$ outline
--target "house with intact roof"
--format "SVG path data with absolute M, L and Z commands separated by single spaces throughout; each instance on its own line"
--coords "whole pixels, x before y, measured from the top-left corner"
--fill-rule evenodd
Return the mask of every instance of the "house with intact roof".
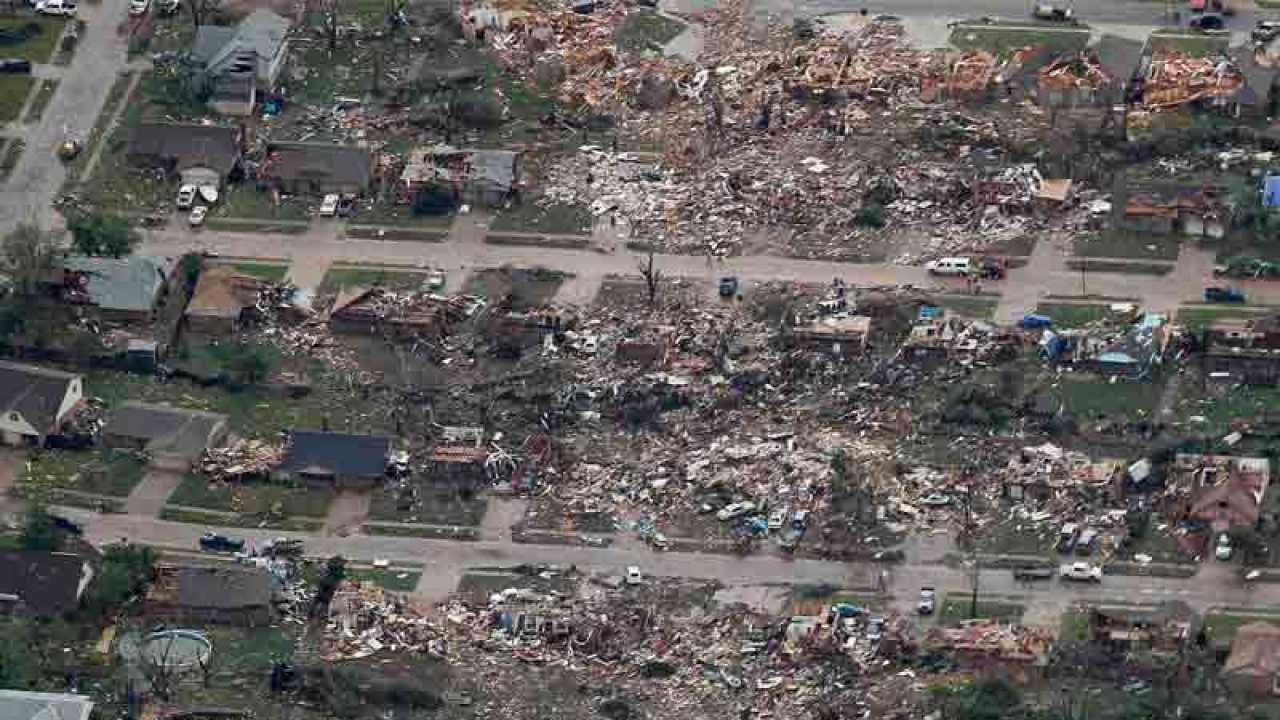
M 78 608 L 80 599 L 94 575 L 91 565 L 82 557 L 73 553 L 15 550 L 0 552 L 0 614 L 7 615 L 21 614 L 42 617 L 56 616 L 72 612 Z
M 49 435 L 57 433 L 71 413 L 83 400 L 83 379 L 80 375 L 17 363 L 0 361 L 0 441 L 7 445 L 41 446 Z
M 266 157 L 258 168 L 258 181 L 286 193 L 307 195 L 338 194 L 358 195 L 368 189 L 373 175 L 374 160 L 372 154 L 365 148 L 324 143 L 280 142 L 268 145 Z
M 126 157 L 131 166 L 158 169 L 168 176 L 179 178 L 182 184 L 219 187 L 238 166 L 241 158 L 241 134 L 238 129 L 213 125 L 185 124 L 141 124 L 130 132 Z
M 267 9 L 257 9 L 234 27 L 203 25 L 198 29 L 191 52 L 191 58 L 204 69 L 211 93 L 209 103 L 217 113 L 234 116 L 247 116 L 252 114 L 258 91 L 274 91 L 288 55 L 288 34 L 290 23 L 287 19 Z
M 128 322 L 150 322 L 161 301 L 168 294 L 177 266 L 177 259 L 168 257 L 134 256 L 119 258 L 73 256 L 64 259 L 60 291 L 62 298 L 67 302 L 95 307 L 105 320 Z
M 157 568 L 157 577 L 149 589 L 145 601 L 145 612 L 151 618 L 186 624 L 213 623 L 246 626 L 260 626 L 270 624 L 274 616 L 277 582 L 269 572 L 260 568 L 192 565 L 188 566 L 162 566 Z
M 290 431 L 285 456 L 275 473 L 282 479 L 301 481 L 313 486 L 346 488 L 371 487 L 385 477 L 392 448 L 391 438 L 384 436 L 362 435 L 296 429 Z

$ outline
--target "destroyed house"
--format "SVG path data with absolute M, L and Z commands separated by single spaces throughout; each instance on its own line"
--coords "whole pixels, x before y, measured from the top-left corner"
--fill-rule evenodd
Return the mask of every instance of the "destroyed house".
M 202 271 L 184 314 L 186 329 L 193 333 L 221 335 L 234 333 L 239 327 L 246 310 L 255 306 L 260 290 L 266 285 L 262 280 L 254 276 L 237 272 L 232 266 L 216 266 Z
M 239 164 L 241 156 L 240 133 L 237 129 L 211 125 L 159 124 L 142 124 L 132 130 L 128 141 L 127 158 L 133 166 L 158 169 L 170 176 L 181 177 L 184 184 L 219 187 Z
M 1147 379 L 1162 364 L 1171 336 L 1163 316 L 1157 314 L 1147 313 L 1137 323 L 1122 327 L 1113 326 L 1063 331 L 1045 330 L 1039 342 L 1043 356 L 1051 362 L 1070 364 L 1102 374 L 1133 379 Z
M 866 316 L 852 316 L 848 317 L 828 317 L 816 321 L 811 325 L 794 328 L 791 334 L 791 340 L 797 347 L 811 351 L 820 352 L 839 357 L 859 355 L 865 351 L 871 330 L 871 318 Z
M 62 552 L 15 551 L 0 551 L 0 614 L 8 615 L 19 614 L 39 616 L 53 616 L 74 612 L 79 606 L 79 601 L 93 576 L 92 566 L 79 555 Z
M 1175 461 L 1180 477 L 1191 488 L 1190 517 L 1203 523 L 1214 533 L 1255 529 L 1261 516 L 1263 499 L 1269 485 L 1269 461 L 1265 458 L 1252 458 L 1206 455 L 1177 455 Z
M 276 475 L 282 479 L 300 481 L 316 487 L 335 488 L 371 488 L 385 477 L 392 448 L 391 438 L 384 436 L 362 435 L 296 429 L 289 431 L 284 458 L 276 469 Z
M 1151 110 L 1190 108 L 1209 110 L 1234 115 L 1239 112 L 1237 95 L 1245 85 L 1245 78 L 1230 58 L 1224 55 L 1216 57 L 1193 57 L 1179 51 L 1165 48 L 1158 48 L 1150 56 L 1147 72 L 1142 81 L 1142 105 Z
M 444 145 L 417 149 L 410 153 L 401 177 L 401 190 L 403 198 L 410 199 L 421 189 L 431 187 L 447 187 L 459 202 L 486 207 L 500 207 L 513 197 L 519 184 L 519 153 L 507 150 L 459 150 Z
M 1126 201 L 1116 205 L 1121 213 L 1116 222 L 1122 229 L 1159 234 L 1181 234 L 1193 237 L 1221 238 L 1225 235 L 1231 221 L 1232 211 L 1225 188 L 1208 185 L 1198 185 L 1157 187 L 1149 186 L 1125 190 Z
M 1265 699 L 1280 695 L 1280 627 L 1264 620 L 1240 625 L 1232 641 L 1229 654 L 1222 668 L 1221 675 L 1233 692 L 1250 699 Z
M 265 626 L 273 622 L 276 581 L 265 569 L 218 565 L 214 566 L 157 566 L 156 578 L 148 590 L 145 600 L 145 613 L 150 619 L 185 625 L 210 623 L 243 626 Z
M 1021 340 L 1016 334 L 982 321 L 966 321 L 954 318 L 923 320 L 914 324 L 902 344 L 900 357 L 904 360 L 920 364 L 955 360 L 965 362 L 987 359 L 1020 344 Z
M 1092 48 L 1076 52 L 1066 53 L 1039 68 L 1036 77 L 1037 100 L 1041 106 L 1053 108 L 1069 108 L 1081 106 L 1110 105 L 1113 101 L 1113 81 L 1102 64 L 1097 51 Z
M 1166 603 L 1156 608 L 1145 608 L 1094 606 L 1089 610 L 1089 627 L 1091 640 L 1125 651 L 1144 651 L 1169 654 L 1178 653 L 1193 634 L 1195 614 L 1183 603 Z
M 1250 384 L 1274 386 L 1280 384 L 1280 324 L 1276 316 L 1252 319 L 1234 318 L 1216 320 L 1206 328 L 1203 339 L 1204 362 L 1203 371 L 1211 376 L 1223 374 Z
M 75 408 L 79 406 L 83 397 L 83 381 L 80 375 L 11 362 L 0 362 L 0 440 L 9 445 L 42 446 L 49 435 L 58 433 Z
M 935 628 L 926 635 L 925 645 L 934 651 L 947 653 L 953 656 L 958 664 L 967 671 L 984 676 L 1002 677 L 1023 682 L 1042 676 L 1053 644 L 1053 631 L 1035 626 L 1007 625 L 992 621 L 972 620 L 957 628 Z
M 374 172 L 373 155 L 365 148 L 324 143 L 278 142 L 268 145 L 266 157 L 257 169 L 258 180 L 286 193 L 304 195 L 340 194 L 359 195 L 368 189 Z
M 426 463 L 425 472 L 426 479 L 432 484 L 449 487 L 474 489 L 487 484 L 486 460 L 489 456 L 489 451 L 482 447 L 442 446 L 433 450 Z
M 438 337 L 444 334 L 448 320 L 445 301 L 420 293 L 397 293 L 378 286 L 352 286 L 341 288 L 329 312 L 328 323 L 331 330 L 336 333 L 373 335 L 378 336 L 389 334 L 397 338 L 420 336 Z
M 118 258 L 73 256 L 64 260 L 61 274 L 60 295 L 66 302 L 95 307 L 103 319 L 127 322 L 150 322 L 163 298 L 168 294 L 177 268 L 177 259 L 166 257 L 134 256 Z

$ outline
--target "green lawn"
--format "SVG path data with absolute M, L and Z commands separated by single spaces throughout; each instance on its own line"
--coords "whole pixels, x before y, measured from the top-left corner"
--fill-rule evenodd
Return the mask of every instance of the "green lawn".
M 252 262 L 239 262 L 234 264 L 234 268 L 238 272 L 253 276 L 271 282 L 278 282 L 283 281 L 288 272 L 289 266 L 285 264 L 275 264 Z
M 366 582 L 372 582 L 388 590 L 400 592 L 413 592 L 423 574 L 419 571 L 373 568 L 356 568 L 348 567 L 346 573 L 348 579 Z
M 21 479 L 26 494 L 35 492 L 40 488 L 54 488 L 119 497 L 126 497 L 145 474 L 145 464 L 139 456 L 131 452 L 103 449 L 77 451 L 71 450 L 46 450 L 33 455 Z
M 1230 32 L 1225 32 L 1208 34 L 1191 31 L 1178 31 L 1163 29 L 1150 33 L 1149 44 L 1152 50 L 1165 49 L 1176 50 L 1195 57 L 1207 57 L 1216 55 L 1227 50 L 1230 42 Z
M 1029 45 L 1041 45 L 1049 47 L 1058 52 L 1069 52 L 1082 50 L 1088 43 L 1091 32 L 1086 28 L 1070 28 L 1050 26 L 1036 26 L 1029 24 L 1004 27 L 997 25 L 962 25 L 954 29 L 950 37 L 950 44 L 962 50 L 985 49 L 1001 58 Z
M 323 427 L 326 422 L 336 431 L 367 433 L 392 433 L 395 428 L 388 405 L 375 388 L 361 387 L 354 390 L 341 385 L 341 379 L 319 374 L 312 377 L 312 392 L 299 396 L 252 388 L 234 392 L 215 387 L 202 387 L 192 382 L 176 378 L 163 382 L 150 377 L 118 371 L 94 370 L 87 373 L 86 386 L 91 394 L 103 400 L 110 408 L 126 400 L 166 403 L 179 407 L 227 414 L 229 429 L 242 437 L 273 439 L 283 430 L 294 427 L 313 428 Z
M 309 220 L 312 213 L 312 203 L 308 198 L 293 196 L 284 199 L 277 205 L 272 193 L 258 190 L 249 184 L 244 183 L 231 187 L 227 190 L 211 213 L 210 218 L 238 218 L 272 220 Z M 314 204 L 318 207 L 318 199 Z
M 1074 245 L 1074 255 L 1081 257 L 1092 257 L 1161 260 L 1176 260 L 1180 250 L 1182 238 L 1178 236 L 1143 233 L 1118 229 L 1110 229 L 1094 235 L 1082 236 L 1076 239 Z
M 40 16 L 34 17 L 0 18 L 0 29 L 7 30 L 29 27 L 36 31 L 26 42 L 11 46 L 6 46 L 0 54 L 7 58 L 18 58 L 30 60 L 34 63 L 44 63 L 48 62 L 63 31 L 65 20 L 60 18 Z
M 990 320 L 993 316 L 999 301 L 997 298 L 981 297 L 949 296 L 938 296 L 931 299 L 932 304 L 944 308 L 948 313 L 968 318 L 986 320 Z
M 592 215 L 587 206 L 556 204 L 545 207 L 540 206 L 531 201 L 527 201 L 500 213 L 491 224 L 490 231 L 499 234 L 506 232 L 550 234 L 590 235 L 592 226 Z
M 438 215 L 415 215 L 410 206 L 376 202 L 371 206 L 360 205 L 351 221 L 358 224 L 431 228 L 448 232 L 451 228 L 455 217 L 453 213 Z
M 425 274 L 421 272 L 388 270 L 380 268 L 369 268 L 348 267 L 344 268 L 330 268 L 318 289 L 319 293 L 337 292 L 339 288 L 360 285 L 384 285 L 393 289 L 409 289 L 419 287 L 425 278 Z
M 1084 326 L 1102 319 L 1108 315 L 1109 305 L 1095 304 L 1058 303 L 1048 302 L 1038 304 L 1035 313 L 1052 318 L 1054 328 L 1072 328 Z
M 971 597 L 965 593 L 961 595 L 947 595 L 939 611 L 939 623 L 946 625 L 953 625 L 969 619 L 979 618 L 995 620 L 1008 623 L 1016 623 L 1020 621 L 1026 606 L 1015 603 L 991 600 L 985 600 L 979 595 L 976 615 L 971 615 Z
M 1102 377 L 1078 373 L 1065 373 L 1058 378 L 1054 394 L 1062 400 L 1068 412 L 1081 418 L 1091 418 L 1106 417 L 1116 419 L 1124 418 L 1132 420 L 1150 419 L 1161 397 L 1164 383 L 1157 380 L 1145 381 L 1133 381 L 1118 379 L 1113 383 Z
M 300 517 L 278 517 L 226 514 L 214 511 L 166 506 L 161 511 L 159 515 L 161 520 L 214 527 L 263 528 L 301 532 L 315 532 L 321 530 L 324 524 L 323 520 Z
M 25 141 L 17 138 L 11 138 L 6 141 L 0 138 L 0 148 L 3 148 L 3 152 L 0 152 L 0 181 L 7 179 L 12 173 L 21 157 L 21 155 L 25 148 Z
M 0 75 L 0 125 L 17 120 L 28 95 L 37 81 L 29 75 Z
M 1259 615 L 1241 615 L 1218 612 L 1209 612 L 1204 617 L 1204 628 L 1211 645 L 1218 646 L 1225 646 L 1230 644 L 1239 628 L 1243 625 L 1258 621 L 1265 621 L 1280 625 L 1280 615 L 1269 616 Z
M 1059 641 L 1083 641 L 1089 638 L 1089 617 L 1087 613 L 1076 610 L 1068 610 L 1061 615 L 1061 627 L 1059 635 Z
M 231 483 L 211 482 L 206 478 L 190 473 L 179 485 L 168 500 L 169 504 L 251 515 L 271 514 L 289 516 L 324 517 L 333 498 L 332 491 L 289 486 L 270 483 Z
M 1177 316 L 1177 322 L 1183 325 L 1189 332 L 1199 332 L 1215 321 L 1227 319 L 1250 318 L 1258 318 L 1274 312 L 1274 310 L 1253 310 L 1236 306 L 1225 305 L 1212 307 L 1186 307 L 1179 309 Z
M 1083 260 L 1068 260 L 1066 264 L 1067 268 L 1078 272 L 1093 273 L 1101 272 L 1110 273 L 1163 276 L 1170 274 L 1174 268 L 1174 264 L 1125 260 L 1081 259 Z

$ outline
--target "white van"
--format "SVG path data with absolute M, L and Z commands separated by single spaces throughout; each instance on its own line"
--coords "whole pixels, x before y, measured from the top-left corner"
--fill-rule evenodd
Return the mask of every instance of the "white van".
M 946 257 L 926 263 L 925 268 L 930 274 L 941 275 L 965 275 L 969 273 L 972 265 L 970 258 L 964 257 Z
M 40 0 L 36 4 L 35 8 L 37 13 L 52 15 L 75 16 L 78 4 L 73 0 Z

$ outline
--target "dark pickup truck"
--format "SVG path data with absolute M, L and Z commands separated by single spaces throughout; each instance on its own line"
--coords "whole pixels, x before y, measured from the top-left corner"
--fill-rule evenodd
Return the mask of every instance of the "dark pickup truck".
M 1050 568 L 1032 567 L 1014 568 L 1013 573 L 1015 580 L 1024 581 L 1049 580 L 1053 578 L 1053 570 Z

